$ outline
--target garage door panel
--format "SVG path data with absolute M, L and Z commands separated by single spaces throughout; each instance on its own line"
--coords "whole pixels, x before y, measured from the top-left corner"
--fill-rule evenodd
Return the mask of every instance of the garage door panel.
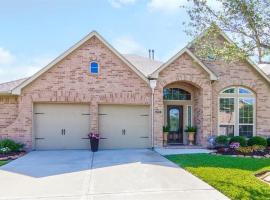
M 85 140 L 89 131 L 90 120 L 89 115 L 89 106 L 81 104 L 34 104 L 34 131 L 36 139 L 36 149 L 42 150 L 51 149 L 89 149 L 89 140 Z
M 119 105 L 99 105 L 99 128 L 102 138 L 100 142 L 100 149 L 109 149 L 132 148 L 147 148 L 150 146 L 149 127 L 149 106 L 141 106 Z

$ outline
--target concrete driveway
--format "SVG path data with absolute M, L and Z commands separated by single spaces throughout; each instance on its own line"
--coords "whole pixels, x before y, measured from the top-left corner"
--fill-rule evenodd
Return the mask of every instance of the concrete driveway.
M 62 199 L 103 200 L 164 200 L 185 199 L 216 200 L 227 199 L 226 197 L 199 179 L 183 170 L 153 151 L 147 150 L 120 150 L 100 151 L 93 154 L 89 151 L 77 150 L 70 150 L 66 151 L 34 151 L 21 158 L 14 161 L 0 168 L 0 199 L 6 200 L 11 199 L 46 199 L 58 200 Z

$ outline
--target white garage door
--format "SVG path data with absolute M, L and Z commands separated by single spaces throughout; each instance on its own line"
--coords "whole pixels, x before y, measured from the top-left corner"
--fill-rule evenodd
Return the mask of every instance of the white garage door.
M 89 132 L 90 122 L 89 109 L 89 105 L 77 104 L 34 104 L 34 131 L 36 144 L 36 149 L 40 150 L 55 149 L 89 149 L 90 145 L 88 139 L 86 139 Z
M 99 130 L 101 134 L 102 139 L 100 141 L 100 149 L 110 149 L 133 148 L 146 148 L 150 147 L 150 135 L 149 106 L 141 106 L 119 105 L 99 105 Z

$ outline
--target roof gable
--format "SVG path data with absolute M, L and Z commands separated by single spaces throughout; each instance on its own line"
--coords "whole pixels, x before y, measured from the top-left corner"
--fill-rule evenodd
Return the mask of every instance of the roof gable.
M 216 75 L 204 64 L 187 48 L 185 47 L 175 55 L 162 65 L 151 74 L 151 77 L 154 78 L 158 78 L 159 73 L 167 67 L 178 58 L 185 53 L 186 53 L 200 66 L 209 74 L 211 80 L 216 80 L 218 79 Z
M 259 68 L 257 64 L 253 62 L 250 58 L 247 58 L 245 59 L 250 66 L 255 69 L 255 71 L 259 74 L 269 83 L 270 83 L 270 79 L 268 75 L 266 73 L 265 74 L 263 70 Z M 204 36 L 208 30 L 207 28 L 205 31 L 204 31 L 197 37 L 186 46 L 186 48 L 190 48 L 194 43 L 196 40 L 201 38 L 204 37 Z M 219 27 L 217 27 L 219 30 L 220 36 L 222 36 L 226 41 L 230 43 L 234 43 Z
M 132 64 L 122 55 L 114 48 L 99 34 L 95 31 L 93 31 L 90 33 L 62 54 L 55 59 L 50 63 L 39 71 L 29 78 L 25 80 L 17 86 L 11 90 L 11 93 L 16 95 L 20 95 L 22 89 L 42 75 L 44 73 L 50 69 L 69 55 L 74 51 L 84 44 L 86 42 L 93 37 L 96 37 L 110 50 L 128 66 L 133 71 L 142 79 L 146 82 L 149 83 L 147 77 Z

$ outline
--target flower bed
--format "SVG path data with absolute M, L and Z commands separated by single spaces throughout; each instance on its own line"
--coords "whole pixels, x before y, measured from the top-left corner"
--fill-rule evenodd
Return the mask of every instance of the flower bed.
M 231 155 L 237 158 L 237 156 L 242 157 L 247 156 L 245 157 L 264 158 L 270 158 L 270 147 L 268 141 L 264 138 L 257 136 L 247 139 L 243 137 L 239 136 L 230 137 L 224 136 L 219 136 L 215 138 L 216 145 L 215 147 L 216 151 L 212 154 Z
M 18 158 L 24 155 L 27 152 L 23 151 L 24 144 L 16 142 L 10 139 L 3 139 L 1 140 L 0 141 L 0 161 L 4 161 L 13 160 Z
M 229 155 L 231 155 L 241 157 L 245 156 L 246 157 L 263 158 L 270 158 L 270 149 L 260 150 L 258 151 L 254 150 L 251 152 L 242 152 L 236 149 L 229 148 L 223 147 L 222 148 L 218 148 L 215 153 L 214 151 L 212 154 Z
M 25 155 L 27 153 L 24 151 L 20 151 L 22 152 L 12 152 L 5 154 L 0 154 L 0 161 L 3 161 L 14 160 Z

